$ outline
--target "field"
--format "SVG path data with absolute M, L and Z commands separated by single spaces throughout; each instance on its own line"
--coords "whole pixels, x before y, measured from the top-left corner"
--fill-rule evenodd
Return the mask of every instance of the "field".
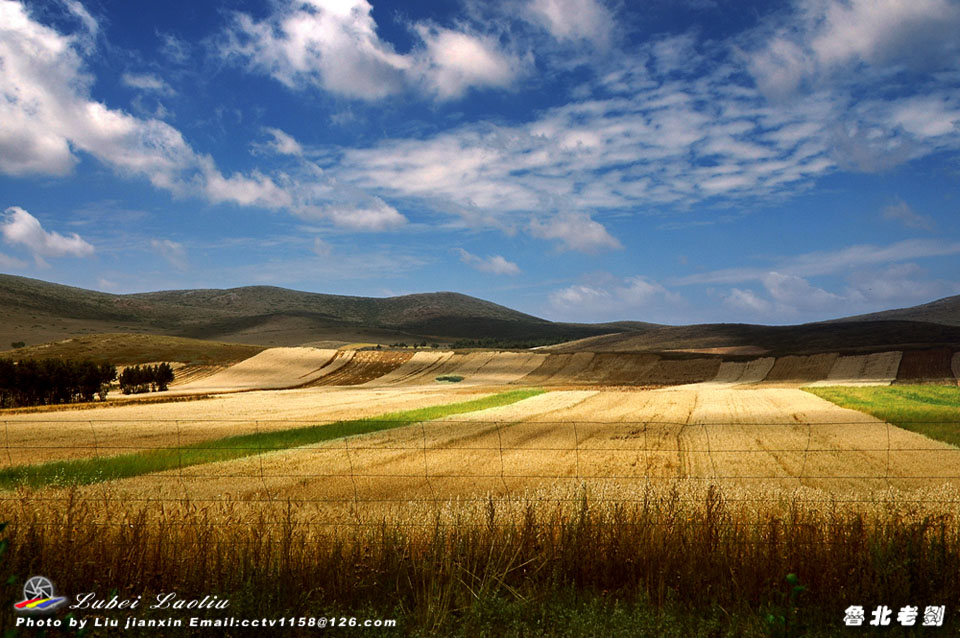
M 2 577 L 46 572 L 65 591 L 219 593 L 247 615 L 320 614 L 399 618 L 407 635 L 636 635 L 638 626 L 651 635 L 834 635 L 848 605 L 956 603 L 960 589 L 952 575 L 960 569 L 960 449 L 946 431 L 957 424 L 958 389 L 943 386 L 799 387 L 810 376 L 826 381 L 897 378 L 900 353 L 771 357 L 725 361 L 693 355 L 673 360 L 652 355 L 331 351 L 304 349 L 271 349 L 195 383 L 196 392 L 230 391 L 191 401 L 2 415 L 5 453 L 0 455 L 0 519 L 9 521 Z M 910 365 L 940 374 L 944 355 L 931 352 Z M 807 589 L 790 599 L 789 573 Z M 909 426 L 919 420 L 937 421 L 937 432 Z M 437 383 L 445 373 L 464 377 L 461 383 Z M 948 607 L 948 624 L 956 625 L 958 609 Z M 300 386 L 294 389 L 253 390 L 257 386 Z M 683 385 L 659 387 L 666 376 Z

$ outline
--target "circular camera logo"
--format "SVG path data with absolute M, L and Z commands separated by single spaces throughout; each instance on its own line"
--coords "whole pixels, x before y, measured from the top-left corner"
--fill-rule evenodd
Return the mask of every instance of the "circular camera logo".
M 15 609 L 21 612 L 44 611 L 51 611 L 66 601 L 65 597 L 55 597 L 55 590 L 52 582 L 44 576 L 34 576 L 26 581 L 23 591 L 24 599 L 14 605 Z

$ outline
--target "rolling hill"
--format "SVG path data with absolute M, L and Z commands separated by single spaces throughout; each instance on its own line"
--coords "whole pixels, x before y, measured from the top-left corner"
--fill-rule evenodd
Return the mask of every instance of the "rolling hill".
M 381 299 L 311 293 L 264 286 L 245 287 L 223 290 L 183 290 L 119 295 L 97 292 L 10 275 L 0 275 L 0 345 L 23 340 L 29 345 L 89 334 L 106 333 L 150 334 L 259 345 L 297 345 L 320 342 L 362 342 L 389 343 L 399 341 L 491 338 L 562 341 L 628 329 L 640 329 L 649 324 L 599 325 L 555 323 L 463 294 L 447 292 L 408 295 Z
M 833 320 L 827 323 L 866 321 L 916 321 L 955 326 L 960 326 L 960 294 L 913 307 L 895 309 L 874 313 L 859 315 Z
M 865 352 L 892 349 L 904 350 L 960 345 L 960 295 L 919 306 L 796 326 L 769 326 L 746 324 L 713 324 L 670 326 L 628 321 L 602 324 L 556 323 L 463 294 L 444 292 L 377 298 L 320 294 L 263 286 L 226 289 L 180 290 L 118 295 L 80 289 L 11 275 L 0 275 L 0 345 L 23 341 L 30 345 L 96 334 L 152 335 L 261 346 L 294 345 L 334 346 L 345 343 L 442 342 L 483 339 L 553 342 L 547 349 L 560 352 L 673 352 L 696 351 L 735 356 L 742 355 L 826 352 Z M 196 346 L 178 341 L 176 348 L 191 350 Z M 112 337 L 113 345 L 134 342 Z M 157 347 L 173 347 L 170 341 Z

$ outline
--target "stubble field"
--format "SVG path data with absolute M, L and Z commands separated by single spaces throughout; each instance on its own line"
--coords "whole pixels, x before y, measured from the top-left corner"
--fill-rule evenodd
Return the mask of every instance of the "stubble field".
M 960 560 L 956 515 L 960 501 L 960 449 L 826 401 L 789 383 L 792 361 L 725 364 L 709 371 L 712 382 L 661 388 L 593 386 L 586 383 L 615 362 L 573 354 L 561 363 L 581 368 L 577 387 L 564 387 L 539 355 L 518 355 L 498 364 L 493 357 L 468 355 L 462 363 L 441 352 L 395 357 L 385 369 L 381 358 L 341 355 L 354 386 L 318 385 L 313 354 L 273 375 L 308 379 L 300 389 L 235 392 L 183 403 L 124 405 L 78 412 L 5 415 L 3 468 L 210 444 L 239 435 L 255 435 L 491 397 L 522 381 L 545 381 L 549 391 L 501 406 L 288 449 L 260 449 L 243 457 L 71 487 L 69 476 L 43 487 L 7 489 L 0 504 L 0 520 L 10 520 L 9 539 L 21 548 L 9 570 L 58 573 L 65 587 L 80 587 L 93 564 L 108 565 L 103 587 L 119 580 L 153 589 L 177 585 L 246 594 L 253 584 L 294 611 L 317 604 L 310 596 L 289 600 L 286 586 L 266 581 L 282 572 L 295 582 L 330 579 L 313 594 L 326 603 L 390 607 L 407 619 L 409 633 L 448 632 L 492 597 L 511 604 L 549 599 L 553 593 L 619 591 L 630 604 L 691 618 L 731 608 L 739 634 L 765 634 L 761 611 L 774 602 L 783 575 L 793 571 L 820 587 L 811 617 L 825 621 L 838 611 L 830 587 L 877 596 L 932 596 L 951 587 L 940 579 L 883 580 L 874 573 L 900 552 L 906 537 L 922 561 L 941 554 L 936 570 Z M 438 384 L 433 377 L 469 365 L 476 380 L 473 384 Z M 765 375 L 784 380 L 776 386 L 736 385 Z M 638 358 L 626 365 L 647 370 L 660 362 Z M 234 383 L 248 384 L 245 370 L 229 372 Z M 739 583 L 735 591 L 722 591 L 721 582 L 732 577 Z M 209 389 L 226 377 L 198 381 Z M 69 549 L 76 567 L 62 567 Z M 336 576 L 348 564 L 356 577 Z M 378 365 L 376 384 L 364 375 Z M 332 352 L 320 366 L 339 360 Z M 133 560 L 118 563 L 117 551 Z

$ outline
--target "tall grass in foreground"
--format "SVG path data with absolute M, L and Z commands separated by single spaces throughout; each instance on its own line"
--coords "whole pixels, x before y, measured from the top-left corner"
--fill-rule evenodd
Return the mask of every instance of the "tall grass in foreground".
M 81 500 L 75 491 L 19 491 L 17 499 L 0 503 L 0 516 L 15 521 L 6 531 L 10 544 L 0 577 L 15 576 L 0 596 L 0 626 L 12 626 L 12 605 L 26 576 L 40 573 L 50 577 L 65 595 L 95 591 L 106 597 L 115 588 L 121 597 L 175 591 L 186 599 L 212 594 L 231 599 L 229 615 L 250 618 L 314 615 L 400 618 L 399 635 L 643 635 L 638 629 L 645 626 L 650 635 L 698 636 L 787 635 L 767 619 L 789 618 L 794 632 L 805 627 L 810 635 L 843 634 L 843 610 L 848 606 L 947 605 L 947 625 L 956 625 L 960 595 L 960 494 L 946 491 L 876 494 L 865 501 L 848 502 L 816 491 L 728 490 L 678 483 L 671 487 L 531 492 L 511 499 L 491 497 L 424 507 L 420 515 L 400 520 L 385 518 L 373 525 L 328 527 L 311 524 L 311 512 L 303 502 L 172 502 L 118 505 L 105 490 L 101 500 Z M 806 589 L 800 597 L 788 598 L 786 576 L 794 573 Z M 156 612 L 161 617 L 205 614 Z M 168 630 L 163 635 L 191 635 Z
M 468 401 L 385 414 L 380 416 L 259 433 L 240 435 L 204 441 L 175 448 L 159 449 L 107 457 L 58 461 L 25 466 L 14 466 L 0 469 L 0 489 L 8 489 L 21 485 L 40 487 L 48 485 L 83 485 L 144 475 L 150 473 L 248 457 L 264 452 L 294 448 L 350 436 L 375 432 L 511 404 L 544 393 L 539 389 L 520 389 L 491 395 Z
M 802 389 L 843 407 L 861 411 L 902 428 L 960 447 L 960 387 L 925 385 L 903 385 L 899 386 L 879 386 L 857 387 L 842 386 L 822 387 L 806 387 Z

